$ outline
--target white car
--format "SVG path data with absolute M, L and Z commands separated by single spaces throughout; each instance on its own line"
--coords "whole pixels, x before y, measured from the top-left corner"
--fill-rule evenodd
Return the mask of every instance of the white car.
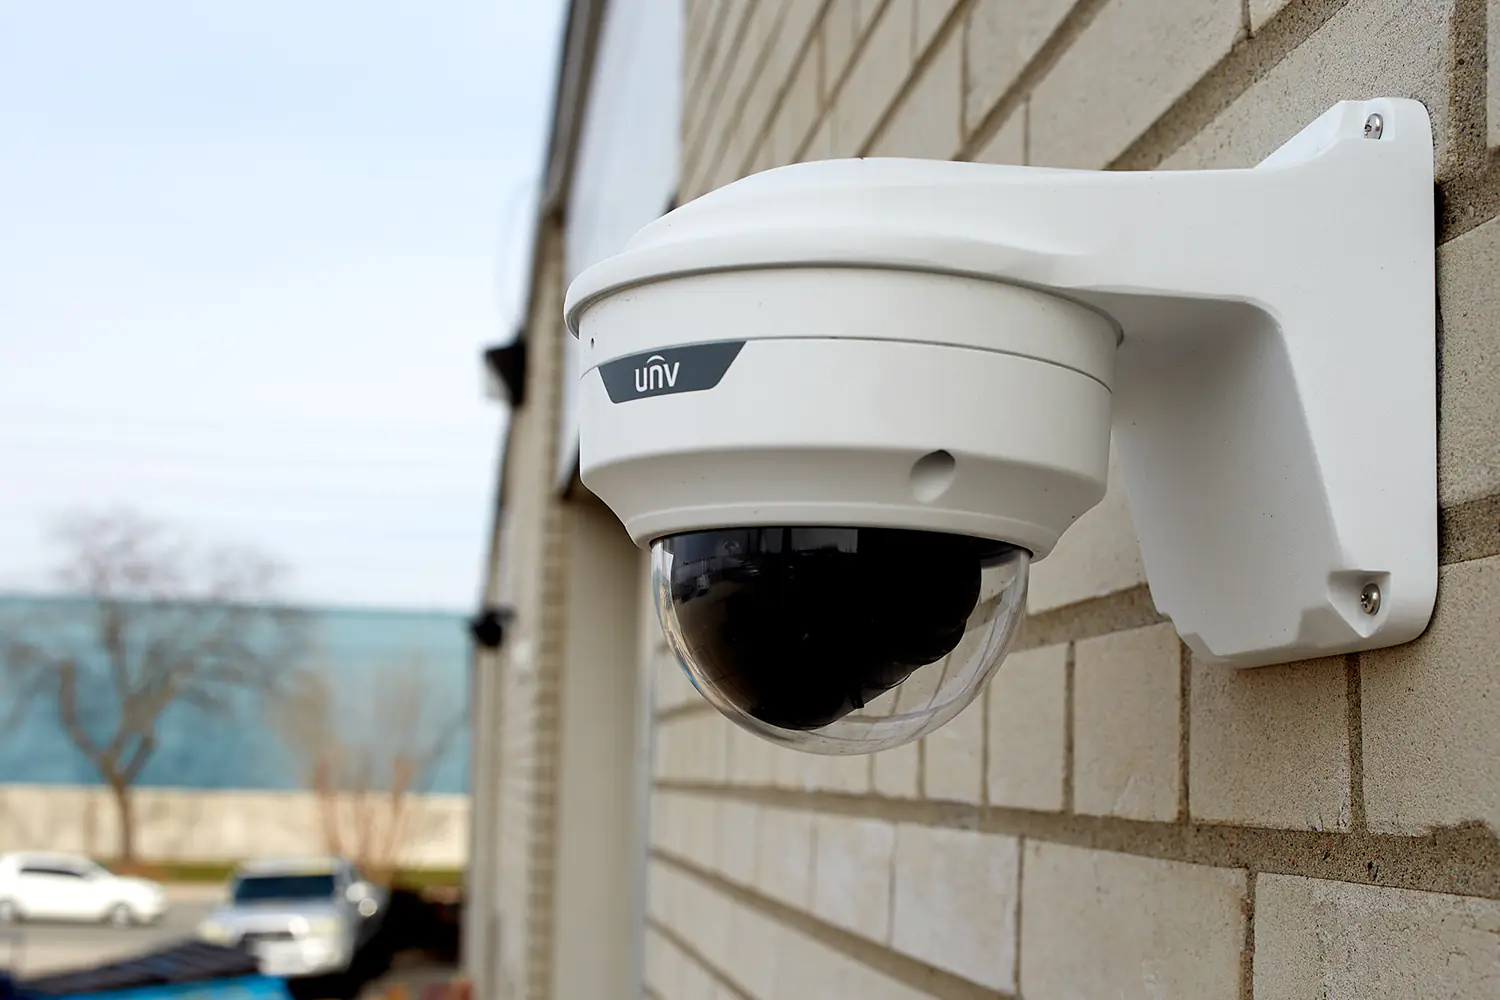
M 30 920 L 105 922 L 118 926 L 152 923 L 161 918 L 168 905 L 161 885 L 145 879 L 118 876 L 93 861 L 74 854 L 15 852 L 0 854 L 0 923 Z
M 304 858 L 264 859 L 244 863 L 233 875 L 225 905 L 210 915 L 199 927 L 199 937 L 213 943 L 242 948 L 257 956 L 263 975 L 290 978 L 347 972 L 361 947 L 375 934 L 384 919 L 388 894 L 368 881 L 346 858 Z

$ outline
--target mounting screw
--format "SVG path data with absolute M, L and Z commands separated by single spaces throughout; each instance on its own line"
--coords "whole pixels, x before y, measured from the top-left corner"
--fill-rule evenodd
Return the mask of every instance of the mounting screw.
M 1383 117 L 1377 113 L 1368 116 L 1364 126 L 1364 137 L 1368 139 L 1380 139 L 1383 131 Z
M 1379 586 L 1373 582 L 1365 585 L 1360 596 L 1360 607 L 1368 615 L 1374 615 L 1379 611 L 1381 603 L 1381 592 Z

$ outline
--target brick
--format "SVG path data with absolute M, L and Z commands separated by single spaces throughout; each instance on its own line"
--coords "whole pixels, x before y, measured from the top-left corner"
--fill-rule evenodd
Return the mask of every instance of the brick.
M 850 961 L 845 963 L 839 983 L 839 992 L 833 996 L 850 1000 L 929 1000 L 930 995 L 891 978 L 860 962 Z M 804 994 L 791 994 L 800 997 Z
M 680 716 L 665 721 L 661 726 L 659 746 L 665 759 L 661 777 L 666 780 L 681 781 L 692 781 L 700 778 L 706 766 L 702 754 L 704 740 L 700 715 Z
M 719 839 L 719 828 L 718 815 L 720 804 L 717 800 L 695 796 L 681 796 L 675 818 L 681 826 L 680 845 L 683 856 L 698 865 L 711 870 L 717 866 L 717 854 Z
M 776 746 L 737 726 L 732 726 L 729 738 L 729 750 L 732 778 L 735 784 L 767 787 L 775 784 L 776 766 Z
M 913 58 L 920 59 L 935 38 L 953 10 L 958 4 L 958 0 L 917 0 L 912 4 L 914 19 Z M 953 33 L 961 36 L 963 32 L 961 27 Z
M 676 810 L 677 796 L 668 793 L 656 792 L 651 795 L 649 825 L 650 842 L 653 847 L 680 852 L 681 824 L 677 821 Z
M 1451 0 L 1353 0 L 1296 49 L 1270 69 L 1200 133 L 1165 161 L 1169 168 L 1191 168 L 1253 166 L 1339 100 L 1382 93 L 1421 99 L 1431 114 L 1440 178 L 1450 171 L 1448 112 L 1451 93 L 1449 73 Z
M 1500 145 L 1500 0 L 1489 0 L 1486 13 L 1487 33 L 1487 103 L 1488 145 L 1492 148 Z
M 650 654 L 654 666 L 653 681 L 656 708 L 660 711 L 688 704 L 701 699 L 664 643 L 654 643 Z
M 1246 874 L 1242 871 L 1144 858 L 1028 840 L 1024 863 L 1021 941 L 1021 993 L 1030 1000 L 1107 996 L 1114 1000 L 1178 997 L 1196 1000 L 1236 1000 L 1240 995 L 1240 957 L 1245 935 Z
M 1017 165 L 1025 165 L 1026 109 L 1023 105 L 1017 109 L 997 132 L 980 150 L 974 157 L 974 161 L 994 164 Z
M 704 16 L 708 7 L 707 0 L 686 0 L 682 7 L 684 13 L 682 18 L 683 30 L 683 43 L 685 51 L 691 51 L 701 39 L 704 28 Z M 690 66 L 691 60 L 684 57 L 684 64 Z
M 1500 989 L 1500 901 L 1280 875 L 1262 875 L 1257 879 L 1255 909 L 1254 995 L 1259 1000 L 1290 1000 L 1316 996 L 1339 1000 L 1392 1000 L 1417 997 L 1474 998 L 1495 996 Z
M 722 774 L 712 755 L 708 715 L 699 712 L 689 715 L 683 715 L 664 721 L 658 729 L 657 747 L 661 755 L 658 778 L 668 781 L 697 781 L 714 780 L 711 775 Z M 727 746 L 723 754 L 723 765 L 727 767 Z
M 685 797 L 670 793 L 657 792 L 653 794 L 650 802 L 652 839 L 653 846 L 681 855 L 686 856 L 684 810 L 686 806 Z
M 1117 450 L 1112 442 L 1106 493 L 1103 499 L 1069 527 L 1050 554 L 1031 568 L 1029 581 L 1027 610 L 1033 614 L 1126 590 L 1144 583 L 1146 578 L 1133 523 L 1127 504 L 1123 475 Z
M 1282 666 L 1242 669 L 1204 663 L 1194 657 L 1190 669 L 1190 813 L 1199 820 L 1285 828 L 1340 830 L 1350 827 L 1349 760 L 1345 664 L 1339 656 Z
M 1032 92 L 1031 159 L 1036 166 L 1098 168 L 1108 165 L 1229 51 L 1241 31 L 1241 0 L 1111 0 Z
M 868 792 L 871 786 L 871 763 L 866 755 L 824 756 L 802 755 L 811 757 L 816 766 L 815 774 L 816 788 L 824 790 L 860 794 Z
M 695 90 L 717 50 L 723 33 L 721 19 L 729 8 L 725 3 L 715 3 L 710 10 L 699 16 L 696 32 L 685 41 L 683 56 L 683 71 L 684 91 L 682 105 L 682 126 L 685 131 L 696 98 L 701 96 Z
M 1438 288 L 1442 325 L 1439 352 L 1439 499 L 1446 507 L 1500 493 L 1500 283 L 1494 279 L 1500 272 L 1500 219 L 1493 219 L 1442 246 L 1438 253 Z
M 885 0 L 855 0 L 854 7 L 854 14 L 857 31 L 861 36 L 869 27 Z
M 719 803 L 718 827 L 717 870 L 727 879 L 742 884 L 752 884 L 754 880 L 759 817 L 757 807 L 751 804 L 728 801 Z
M 870 789 L 870 762 L 865 755 L 841 756 L 810 754 L 771 745 L 775 766 L 775 784 L 780 787 L 811 791 L 836 791 L 863 794 Z
M 770 1000 L 778 995 L 775 990 L 779 961 L 786 939 L 791 935 L 770 919 L 747 907 L 735 906 L 731 912 L 730 961 L 726 969 L 730 976 L 752 996 L 760 1000 Z
M 700 756 L 700 766 L 693 771 L 694 778 L 703 782 L 721 783 L 727 779 L 729 743 L 732 729 L 737 727 L 715 711 L 705 711 L 693 721 L 696 748 Z
M 685 956 L 672 942 L 664 937 L 658 937 L 654 969 L 648 976 L 648 981 L 662 997 L 676 997 L 680 992 Z
M 657 780 L 674 781 L 687 780 L 695 765 L 693 759 L 693 736 L 688 717 L 678 717 L 663 721 L 657 726 L 654 753 L 653 774 Z
M 1411 644 L 1361 654 L 1361 691 L 1365 803 L 1369 825 L 1381 832 L 1416 833 L 1477 818 L 1500 833 L 1500 672 L 1496 668 L 1496 650 L 1500 643 L 1500 556 L 1446 566 L 1440 571 L 1438 601 L 1433 620 L 1425 634 Z
M 833 122 L 831 114 L 825 116 L 820 125 L 814 132 L 806 147 L 798 157 L 797 163 L 835 158 L 833 143 Z
M 873 787 L 878 794 L 896 798 L 912 798 L 917 796 L 920 761 L 920 752 L 918 743 L 909 743 L 893 749 L 873 754 Z
M 775 761 L 775 779 L 777 787 L 805 790 L 816 790 L 819 786 L 824 763 L 819 756 L 804 753 L 787 748 L 773 745 L 773 754 Z
M 820 92 L 820 53 L 815 45 L 808 52 L 791 80 L 770 128 L 768 143 L 774 165 L 791 164 L 807 139 L 822 108 Z
M 679 931 L 691 923 L 691 894 L 695 884 L 689 877 L 668 866 L 663 872 L 663 882 L 666 887 L 665 894 L 665 914 L 662 921 L 665 925 Z
M 816 46 L 807 45 L 819 10 L 818 0 L 783 0 L 782 14 L 776 25 L 764 62 L 752 84 L 736 130 L 751 139 L 757 138 L 769 128 L 771 115 L 778 98 L 791 81 L 794 67 L 811 63 L 816 70 L 817 63 Z M 811 58 L 805 58 L 804 49 Z
M 704 61 L 696 79 L 684 88 L 683 129 L 683 158 L 684 174 L 689 164 L 689 156 L 702 143 L 705 124 L 715 97 L 715 92 L 729 62 L 739 50 L 738 41 L 748 13 L 750 0 L 723 0 L 724 8 L 710 34 L 705 40 Z
M 656 781 L 675 780 L 680 776 L 676 773 L 679 761 L 683 755 L 678 746 L 681 741 L 676 728 L 669 724 L 658 726 L 655 740 L 652 749 L 652 776 Z
M 821 28 L 821 41 L 824 59 L 824 71 L 822 77 L 822 96 L 826 100 L 835 93 L 859 41 L 860 27 L 856 0 L 831 0 Z
M 745 743 L 745 737 L 750 735 L 737 726 L 728 734 L 727 741 L 726 783 L 733 785 L 746 785 L 751 783 L 748 779 L 748 775 L 753 769 L 752 757 Z
M 712 976 L 700 965 L 690 959 L 685 958 L 680 973 L 678 991 L 674 996 L 674 1000 L 714 1000 L 716 984 Z
M 731 945 L 733 902 L 727 897 L 709 888 L 703 887 L 706 903 L 702 910 L 701 931 L 698 936 L 701 950 L 707 960 L 721 969 L 729 960 Z
M 792 71 L 803 51 L 818 10 L 815 0 L 777 0 L 766 5 L 781 10 L 770 22 L 765 46 L 757 50 L 758 62 L 742 96 L 743 105 L 727 126 L 726 150 L 719 171 L 728 172 L 732 178 L 740 176 L 749 154 L 771 127 L 771 118 L 790 79 Z
M 1177 815 L 1179 794 L 1181 643 L 1170 623 L 1136 629 L 1080 642 L 1076 645 L 1074 681 L 1074 807 L 1078 812 L 1146 820 L 1173 820 Z
M 985 733 L 984 700 L 981 696 L 967 707 L 955 718 L 924 738 L 924 795 L 930 799 L 982 803 L 984 784 L 984 745 Z
M 1059 645 L 1012 654 L 1001 664 L 989 685 L 987 793 L 990 804 L 1024 809 L 1058 810 L 1063 807 L 1063 776 L 1065 764 L 1066 710 L 1066 645 Z
M 671 924 L 707 961 L 721 966 L 729 960 L 731 925 L 731 903 L 725 896 L 694 878 L 682 876 L 677 892 L 678 910 Z
M 908 89 L 871 150 L 871 155 L 882 156 L 950 159 L 957 155 L 963 140 L 961 103 L 962 35 L 954 32 L 922 74 Z
M 675 779 L 694 782 L 713 781 L 720 770 L 715 761 L 711 746 L 710 721 L 706 713 L 697 713 L 680 717 L 668 724 L 677 731 L 673 734 L 676 754 L 676 761 L 673 771 Z M 727 766 L 727 746 L 725 753 Z
M 738 178 L 741 165 L 735 158 L 741 116 L 756 80 L 755 76 L 778 25 L 787 0 L 758 0 L 753 3 L 743 36 L 736 46 L 737 52 L 731 61 L 715 106 L 703 121 L 700 139 L 690 158 L 693 165 L 692 173 L 697 184 L 711 190 Z
M 666 991 L 669 966 L 675 957 L 672 946 L 657 932 L 649 928 L 645 931 L 644 962 L 644 975 L 647 984 L 660 995 L 665 996 L 671 995 Z
M 813 912 L 827 921 L 877 941 L 887 941 L 890 928 L 891 875 L 895 843 L 895 827 L 888 822 L 839 816 L 818 817 L 815 832 L 816 849 L 814 871 Z
M 647 877 L 647 911 L 650 916 L 665 923 L 670 922 L 675 908 L 675 898 L 673 891 L 676 885 L 674 871 L 660 862 L 652 861 L 648 864 Z
M 897 830 L 892 944 L 897 950 L 993 989 L 1012 992 L 1015 985 L 1015 933 L 1019 852 L 1016 838 L 903 824 Z
M 774 992 L 766 996 L 766 1000 L 773 998 L 840 998 L 839 984 L 849 960 L 816 941 L 798 933 L 787 933 L 782 936 L 781 950 L 778 956 Z
M 911 67 L 911 40 L 913 21 L 908 4 L 914 0 L 893 0 L 882 11 L 829 112 L 832 123 L 832 149 L 835 156 L 853 156 L 859 153 L 905 84 Z
M 1258 33 L 1284 7 L 1291 1 L 1289 0 L 1248 0 L 1252 33 Z
M 764 807 L 760 816 L 758 840 L 756 846 L 755 886 L 765 895 L 805 909 L 810 905 L 811 891 L 813 839 L 813 817 L 810 813 Z
M 1017 80 L 1019 75 L 1074 5 L 1075 0 L 978 0 L 968 15 L 967 31 L 968 91 L 965 97 L 964 123 L 966 130 L 976 127 Z

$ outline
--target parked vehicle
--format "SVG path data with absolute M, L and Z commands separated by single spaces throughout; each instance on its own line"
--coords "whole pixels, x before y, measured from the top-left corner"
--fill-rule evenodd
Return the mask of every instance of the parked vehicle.
M 118 876 L 92 860 L 76 855 L 48 852 L 15 852 L 0 854 L 0 924 L 24 920 L 106 922 L 121 927 L 158 921 L 168 908 L 165 893 L 160 884 L 144 879 Z
M 348 971 L 357 951 L 377 931 L 387 909 L 387 894 L 364 878 L 350 861 L 338 858 L 258 860 L 241 865 L 229 882 L 227 904 L 209 916 L 198 928 L 199 936 L 208 942 L 244 948 L 258 958 L 262 975 L 290 978 L 336 974 Z

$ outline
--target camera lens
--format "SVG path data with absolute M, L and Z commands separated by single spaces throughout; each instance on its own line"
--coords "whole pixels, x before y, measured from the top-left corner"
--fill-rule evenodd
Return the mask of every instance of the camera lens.
M 997 598 L 1005 607 L 1002 641 L 1013 627 L 1017 593 L 1024 595 L 1027 553 L 1004 543 L 935 532 L 855 527 L 755 527 L 694 532 L 660 539 L 653 548 L 659 613 L 670 642 L 693 682 L 721 711 L 763 735 L 829 752 L 858 752 L 904 741 L 954 715 L 926 725 L 958 699 L 968 702 L 995 663 L 967 668 L 953 662 L 956 653 L 984 654 L 985 649 L 961 650 L 967 636 L 982 638 L 994 629 Z M 894 689 L 917 681 L 927 671 L 929 693 L 896 711 Z

